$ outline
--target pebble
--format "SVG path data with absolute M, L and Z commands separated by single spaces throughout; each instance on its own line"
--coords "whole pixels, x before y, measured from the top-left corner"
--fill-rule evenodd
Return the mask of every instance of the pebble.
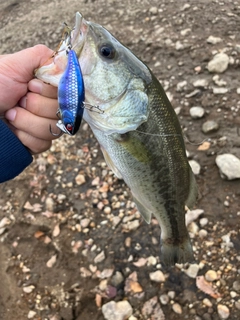
M 207 230 L 203 229 L 199 230 L 199 233 L 198 234 L 200 238 L 205 238 L 208 234 Z
M 111 283 L 113 286 L 117 286 L 116 287 L 124 281 L 124 278 L 121 272 L 117 271 L 116 272 L 112 277 L 111 279 Z
M 218 314 L 221 320 L 222 319 L 228 319 L 230 315 L 230 312 L 228 307 L 224 305 L 220 304 L 217 307 Z
M 95 264 L 98 263 L 102 262 L 105 258 L 105 254 L 104 251 L 102 251 L 94 258 L 94 262 Z
M 189 160 L 189 163 L 194 174 L 194 175 L 198 175 L 200 173 L 201 169 L 201 167 L 197 161 L 193 160 Z
M 75 177 L 75 181 L 77 185 L 81 185 L 85 183 L 86 181 L 85 176 L 81 174 L 79 174 Z
M 174 299 L 176 295 L 175 291 L 169 291 L 168 294 L 169 298 L 173 300 Z
M 150 278 L 151 281 L 158 282 L 163 282 L 165 281 L 165 277 L 162 271 L 158 270 L 149 274 Z
M 168 301 L 170 300 L 168 295 L 167 294 L 163 294 L 159 297 L 161 304 L 166 305 L 170 302 Z
M 84 228 L 88 227 L 90 223 L 90 219 L 86 218 L 85 218 L 81 220 L 80 223 L 82 228 Z
M 222 39 L 219 37 L 215 37 L 211 35 L 207 38 L 207 43 L 212 44 L 216 44 L 222 42 Z
M 201 218 L 199 222 L 201 226 L 202 227 L 206 226 L 208 223 L 208 219 L 206 218 Z
M 111 213 L 111 207 L 107 206 L 104 208 L 104 213 L 108 215 L 109 214 Z
M 106 320 L 124 320 L 130 317 L 131 316 L 133 311 L 131 306 L 128 301 L 124 300 L 126 301 L 118 301 L 120 302 L 111 301 L 107 303 L 102 306 L 102 312 Z
M 222 73 L 227 69 L 229 61 L 229 58 L 227 54 L 223 53 L 219 53 L 215 55 L 211 61 L 210 60 L 207 67 L 209 72 Z
M 236 93 L 240 95 L 240 88 L 237 88 L 236 92 L 238 92 Z
M 189 113 L 190 111 L 190 116 L 194 119 L 199 119 L 203 117 L 205 112 L 205 110 L 201 107 L 195 106 L 197 107 L 194 107 L 190 108 Z
M 217 122 L 213 120 L 209 120 L 205 122 L 204 122 L 202 126 L 202 131 L 205 133 L 210 133 L 218 130 L 219 128 L 219 126 Z
M 203 304 L 206 306 L 211 308 L 213 305 L 211 301 L 207 298 L 204 298 L 203 300 Z
M 183 81 L 182 81 L 178 83 L 177 84 L 177 89 L 175 89 L 179 92 L 183 91 L 184 89 L 187 85 L 187 81 L 185 80 Z
M 193 210 L 188 210 L 185 216 L 186 226 L 187 226 L 192 222 L 197 219 L 198 219 L 199 216 L 204 213 L 204 210 L 200 209 L 197 209 Z
M 215 161 L 219 169 L 222 180 L 223 179 L 231 180 L 240 178 L 240 159 L 235 156 L 231 154 L 223 154 L 217 156 Z
M 240 281 L 238 280 L 236 281 L 234 281 L 233 284 L 233 289 L 238 292 L 240 293 Z
M 140 223 L 139 220 L 132 220 L 134 221 L 130 221 L 125 224 L 122 225 L 124 229 L 131 230 L 135 230 L 139 227 Z
M 31 293 L 35 288 L 35 286 L 31 285 L 29 286 L 23 287 L 23 291 L 26 293 Z
M 218 279 L 218 275 L 217 275 L 216 271 L 212 270 L 208 270 L 205 275 L 205 279 L 210 282 L 212 282 Z
M 158 13 L 158 8 L 156 7 L 151 7 L 149 10 L 149 12 L 153 15 L 157 15 Z
M 208 86 L 209 82 L 209 80 L 207 79 L 199 79 L 193 82 L 193 84 L 194 87 L 200 87 L 204 88 Z
M 220 87 L 213 87 L 213 93 L 217 95 L 218 94 L 224 94 L 228 92 L 228 88 Z
M 33 319 L 37 313 L 35 311 L 31 310 L 30 310 L 28 314 L 28 319 Z
M 190 264 L 190 265 L 187 270 L 184 270 L 185 273 L 191 278 L 196 278 L 199 270 L 199 265 L 197 264 Z
M 176 303 L 175 302 L 172 306 L 173 311 L 178 314 L 182 314 L 182 306 L 181 308 L 180 304 Z

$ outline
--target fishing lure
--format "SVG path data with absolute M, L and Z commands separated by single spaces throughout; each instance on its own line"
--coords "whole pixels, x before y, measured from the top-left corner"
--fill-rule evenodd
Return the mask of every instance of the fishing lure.
M 79 129 L 83 115 L 85 94 L 83 78 L 77 55 L 74 50 L 71 49 L 67 51 L 68 57 L 68 61 L 67 66 L 60 80 L 58 88 L 58 98 L 59 108 L 57 113 L 60 117 L 62 119 L 58 121 L 56 125 L 62 132 L 71 135 L 75 135 Z M 53 135 L 58 135 L 60 134 L 55 134 L 51 131 Z

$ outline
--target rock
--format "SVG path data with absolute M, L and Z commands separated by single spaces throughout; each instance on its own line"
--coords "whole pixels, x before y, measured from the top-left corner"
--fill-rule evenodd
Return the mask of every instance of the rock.
M 85 218 L 81 220 L 80 223 L 81 227 L 84 228 L 88 227 L 90 223 L 90 219 L 86 218 Z
M 33 319 L 37 313 L 35 311 L 31 310 L 30 310 L 28 314 L 28 319 Z
M 196 278 L 199 270 L 199 265 L 197 264 L 190 264 L 190 265 L 187 270 L 184 270 L 185 273 L 191 278 Z
M 126 301 L 120 301 L 116 303 L 115 301 L 111 301 L 107 303 L 102 306 L 102 312 L 106 320 L 124 320 L 130 317 L 131 316 L 133 311 L 131 306 L 128 301 L 124 300 Z
M 198 219 L 199 216 L 204 213 L 204 210 L 200 209 L 196 209 L 194 210 L 188 210 L 185 216 L 185 218 L 186 226 L 190 225 L 189 224 L 197 219 Z
M 177 84 L 177 89 L 175 89 L 179 92 L 183 91 L 184 89 L 187 85 L 187 81 L 185 80 L 183 81 L 182 81 L 178 83 Z
M 163 294 L 159 297 L 161 304 L 166 305 L 170 302 L 168 301 L 170 300 L 168 295 L 167 294 Z
M 240 95 L 240 88 L 237 88 L 236 92 L 238 92 L 236 93 Z
M 158 8 L 156 7 L 151 7 L 149 10 L 149 12 L 153 15 L 157 15 L 158 13 Z
M 194 175 L 198 175 L 200 173 L 201 167 L 195 160 L 189 160 L 189 163 L 191 167 L 194 174 Z
M 221 87 L 222 86 L 226 86 L 227 84 L 227 82 L 221 79 L 220 78 L 218 74 L 214 75 L 212 79 L 217 86 Z
M 175 291 L 169 291 L 168 294 L 169 297 L 172 301 L 174 299 L 176 295 Z
M 75 181 L 77 185 L 81 185 L 85 183 L 86 181 L 85 176 L 81 174 L 79 174 L 75 177 Z
M 212 270 L 208 270 L 210 271 L 207 271 L 205 275 L 205 279 L 210 282 L 212 282 L 218 279 L 218 275 L 217 275 L 216 271 Z
M 208 219 L 206 218 L 201 218 L 199 222 L 201 226 L 202 227 L 206 226 L 208 223 Z
M 213 304 L 212 303 L 208 298 L 204 298 L 203 300 L 203 304 L 208 307 L 211 308 Z
M 208 79 L 199 79 L 193 82 L 193 84 L 194 87 L 200 87 L 204 88 L 208 86 L 209 82 Z
M 204 122 L 202 126 L 202 131 L 205 133 L 210 133 L 218 130 L 219 128 L 219 126 L 217 122 L 213 120 L 209 120 L 205 122 Z
M 124 281 L 124 278 L 121 272 L 117 271 L 116 272 L 112 277 L 111 279 L 111 283 L 113 286 L 117 286 L 116 287 Z
M 196 107 L 189 108 L 191 109 L 189 111 L 191 116 L 193 119 L 199 119 L 203 117 L 205 112 L 205 110 L 201 107 L 196 106 Z
M 150 278 L 151 281 L 158 282 L 163 282 L 165 281 L 165 277 L 162 271 L 158 270 L 149 274 Z
M 222 42 L 222 39 L 219 37 L 215 37 L 211 35 L 207 38 L 207 43 L 212 44 L 216 44 Z
M 228 92 L 228 88 L 220 87 L 213 87 L 213 93 L 217 95 L 218 94 L 224 94 Z
M 139 220 L 132 220 L 134 221 L 129 221 L 125 224 L 122 225 L 124 229 L 129 230 L 135 230 L 139 227 L 140 223 Z
M 199 233 L 198 234 L 200 238 L 205 238 L 208 234 L 207 230 L 203 229 L 199 230 Z
M 23 291 L 26 293 L 31 293 L 35 288 L 35 286 L 31 285 L 29 286 L 23 287 Z
M 105 254 L 104 251 L 101 251 L 94 259 L 94 263 L 98 263 L 102 262 L 105 258 Z
M 220 174 L 223 179 L 231 180 L 240 178 L 240 159 L 239 159 L 235 156 L 231 154 L 223 154 L 217 156 L 215 161 L 220 171 Z
M 217 307 L 218 314 L 221 320 L 222 319 L 228 319 L 230 315 L 230 311 L 228 307 L 224 305 L 220 304 Z
M 238 292 L 240 293 L 240 281 L 238 280 L 236 281 L 234 281 L 233 284 L 233 289 Z
M 182 306 L 181 308 L 180 304 L 176 303 L 175 302 L 172 306 L 173 311 L 178 314 L 182 314 Z
M 227 54 L 223 53 L 219 53 L 215 55 L 211 61 L 210 60 L 207 67 L 209 72 L 222 73 L 227 69 L 229 61 L 229 58 Z
M 185 36 L 189 34 L 190 32 L 191 34 L 191 29 L 189 28 L 185 29 L 180 31 L 180 32 L 182 36 Z

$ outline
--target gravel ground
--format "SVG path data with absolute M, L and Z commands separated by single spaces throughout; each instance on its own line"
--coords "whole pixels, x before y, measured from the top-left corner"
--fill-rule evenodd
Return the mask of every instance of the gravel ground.
M 190 162 L 196 175 L 200 196 L 194 210 L 187 213 L 188 226 L 194 247 L 196 263 L 190 266 L 164 269 L 159 258 L 159 227 L 154 218 L 149 226 L 141 218 L 123 181 L 117 179 L 106 165 L 98 145 L 87 124 L 83 123 L 79 133 L 75 138 L 64 136 L 56 141 L 48 152 L 38 156 L 30 167 L 14 180 L 0 185 L 0 256 L 0 319 L 7 320 L 43 319 L 54 320 L 106 320 L 177 319 L 207 320 L 240 319 L 240 200 L 240 81 L 239 77 L 240 61 L 240 0 L 212 1 L 203 0 L 197 1 L 106 1 L 50 1 L 2 0 L 0 4 L 0 54 L 10 53 L 42 42 L 54 49 L 57 45 L 61 36 L 63 21 L 73 26 L 75 11 L 80 11 L 85 17 L 104 26 L 126 45 L 150 67 L 163 85 L 179 117 L 185 137 Z

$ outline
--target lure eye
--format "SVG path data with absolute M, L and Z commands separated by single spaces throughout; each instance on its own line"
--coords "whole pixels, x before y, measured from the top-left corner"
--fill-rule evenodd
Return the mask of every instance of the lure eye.
M 110 44 L 104 44 L 102 45 L 101 45 L 99 49 L 99 53 L 105 58 L 109 59 L 113 59 L 115 57 L 116 51 L 114 47 Z
M 67 123 L 66 128 L 68 131 L 68 132 L 72 133 L 73 129 L 73 126 L 71 124 L 68 124 Z

